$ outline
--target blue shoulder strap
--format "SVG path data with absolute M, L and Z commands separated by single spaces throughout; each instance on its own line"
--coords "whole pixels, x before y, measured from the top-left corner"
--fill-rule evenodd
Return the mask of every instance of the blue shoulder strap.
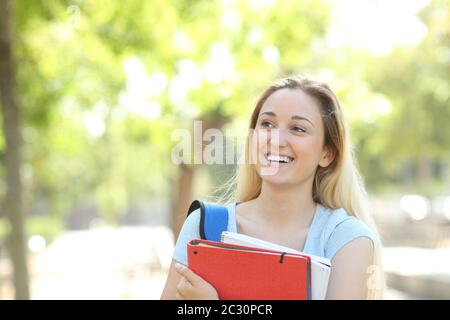
M 209 240 L 214 241 L 220 241 L 221 235 L 222 232 L 227 230 L 228 224 L 228 209 L 224 206 L 213 203 L 206 202 L 195 200 L 190 206 L 188 211 L 188 215 L 192 212 L 199 208 L 201 215 L 199 229 L 201 239 Z

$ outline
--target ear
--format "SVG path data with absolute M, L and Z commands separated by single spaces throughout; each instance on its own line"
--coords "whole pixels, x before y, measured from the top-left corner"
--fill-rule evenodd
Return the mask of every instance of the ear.
M 327 167 L 331 164 L 335 157 L 335 153 L 330 147 L 326 146 L 325 145 L 323 152 L 322 151 L 322 156 L 319 162 L 319 166 L 322 167 Z

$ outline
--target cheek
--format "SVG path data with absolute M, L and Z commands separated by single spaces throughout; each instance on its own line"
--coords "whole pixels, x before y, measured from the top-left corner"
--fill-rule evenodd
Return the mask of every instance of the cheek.
M 319 141 L 316 141 L 316 139 L 308 139 L 299 139 L 291 144 L 292 151 L 296 154 L 296 158 L 300 160 L 299 162 L 312 162 L 316 163 L 320 160 L 321 150 Z
M 254 135 L 253 137 L 254 143 L 258 145 L 258 148 L 267 145 L 268 141 L 274 137 L 274 132 L 272 132 L 268 130 L 263 129 L 260 129 L 256 130 Z
M 255 131 L 250 138 L 250 152 L 253 152 L 253 154 L 257 154 L 267 150 L 267 147 L 269 144 L 274 135 L 268 131 L 267 130 L 259 129 L 260 130 L 255 130 Z
M 247 161 L 251 164 L 258 164 L 261 162 L 264 152 L 267 148 L 266 147 L 269 141 L 267 135 L 262 133 L 257 130 L 255 130 L 249 137 L 247 151 L 246 149 L 247 155 Z

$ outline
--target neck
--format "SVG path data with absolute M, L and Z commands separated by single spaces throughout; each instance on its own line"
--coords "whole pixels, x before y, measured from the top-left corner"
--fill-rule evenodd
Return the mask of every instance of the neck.
M 261 194 L 255 200 L 255 204 L 258 210 L 265 220 L 277 225 L 287 225 L 295 221 L 306 227 L 310 224 L 315 213 L 316 205 L 312 197 L 312 185 L 308 186 L 304 185 L 292 187 L 282 187 L 262 182 Z

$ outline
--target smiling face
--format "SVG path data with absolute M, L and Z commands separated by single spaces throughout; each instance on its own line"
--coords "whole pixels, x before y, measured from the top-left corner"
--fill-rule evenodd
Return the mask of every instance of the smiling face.
M 280 89 L 270 95 L 262 106 L 257 119 L 254 137 L 258 140 L 253 142 L 253 147 L 258 156 L 256 162 L 255 167 L 264 182 L 287 186 L 302 184 L 308 181 L 312 183 L 317 166 L 327 167 L 332 160 L 331 155 L 324 146 L 325 135 L 323 123 L 318 102 L 312 97 L 298 89 Z

